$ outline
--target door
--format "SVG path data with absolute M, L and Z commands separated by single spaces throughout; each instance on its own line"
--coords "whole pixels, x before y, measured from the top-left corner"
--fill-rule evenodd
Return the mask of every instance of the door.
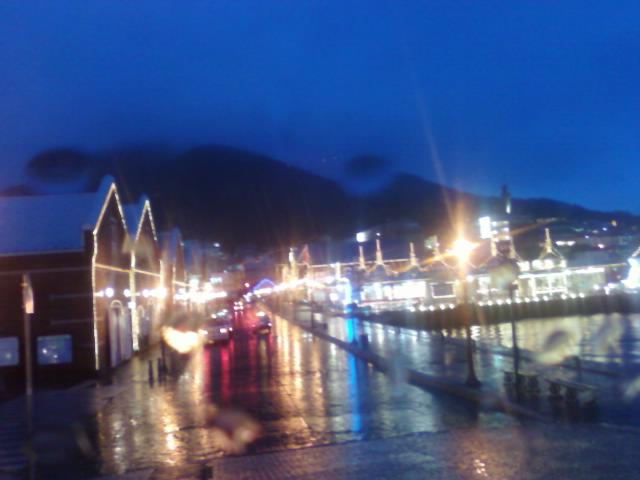
M 109 332 L 110 362 L 111 367 L 115 367 L 121 363 L 122 359 L 122 343 L 120 339 L 121 337 L 121 318 L 123 314 L 122 304 L 118 301 L 113 301 L 110 306 L 108 314 Z

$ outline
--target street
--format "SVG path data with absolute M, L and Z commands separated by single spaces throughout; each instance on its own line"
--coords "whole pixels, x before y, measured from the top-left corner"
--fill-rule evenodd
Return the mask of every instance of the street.
M 200 478 L 208 467 L 216 478 L 422 478 L 551 478 L 633 478 L 635 470 L 630 458 L 640 442 L 635 428 L 609 427 L 592 423 L 568 426 L 520 421 L 500 413 L 486 412 L 448 396 L 433 394 L 409 385 L 391 375 L 383 375 L 328 342 L 314 337 L 292 323 L 274 315 L 274 329 L 269 337 L 258 337 L 251 332 L 255 312 L 250 311 L 236 320 L 236 337 L 228 344 L 208 346 L 194 352 L 176 379 L 149 386 L 144 362 L 134 359 L 128 370 L 124 369 L 113 387 L 120 392 L 97 414 L 101 474 L 137 474 L 141 478 Z M 236 432 L 258 432 L 257 440 L 245 447 Z M 452 355 L 452 371 L 458 362 Z
M 247 328 L 255 312 L 250 311 L 236 320 L 236 336 L 227 344 L 208 346 L 195 352 L 178 378 L 149 387 L 146 365 L 136 359 L 117 377 L 114 387 L 123 389 L 98 415 L 96 424 L 103 472 L 118 473 L 137 469 L 176 466 L 209 460 L 224 455 L 227 442 L 217 419 L 228 414 L 237 421 L 228 428 L 241 428 L 256 420 L 260 432 L 257 441 L 248 447 L 248 454 L 378 438 L 386 438 L 421 432 L 440 432 L 454 429 L 513 425 L 516 420 L 499 413 L 483 413 L 460 401 L 434 395 L 383 375 L 335 346 L 317 339 L 289 322 L 274 317 L 274 330 L 269 337 L 257 337 Z
M 116 372 L 113 384 L 75 390 L 42 398 L 40 411 L 59 411 L 58 418 L 45 418 L 39 423 L 56 427 L 55 437 L 43 426 L 37 432 L 49 441 L 37 450 L 37 478 L 136 478 L 145 479 L 204 478 L 294 478 L 449 478 L 634 478 L 633 453 L 640 443 L 633 419 L 628 425 L 608 426 L 601 423 L 553 424 L 520 420 L 502 413 L 485 411 L 449 396 L 409 386 L 397 372 L 382 374 L 359 359 L 280 316 L 272 315 L 272 334 L 258 337 L 253 331 L 256 310 L 246 310 L 234 320 L 235 336 L 230 342 L 196 348 L 190 355 L 174 356 L 168 378 L 149 380 L 148 361 L 157 361 L 159 349 L 135 357 Z M 365 323 L 365 332 L 373 328 L 371 349 L 389 347 L 406 367 L 416 367 L 419 359 L 436 372 L 440 353 L 428 359 L 426 350 L 438 351 L 438 341 L 412 332 Z M 24 441 L 11 426 L 0 439 L 6 461 L 25 465 Z M 455 344 L 445 347 L 446 371 L 455 377 L 465 366 Z M 3 408 L 4 425 L 20 425 L 21 412 Z M 335 317 L 328 331 L 339 334 L 344 326 L 349 335 L 351 321 Z M 79 421 L 69 416 L 83 405 L 90 421 L 79 431 Z M 494 356 L 480 352 L 481 376 L 490 372 Z M 82 449 L 78 431 L 89 439 Z M 17 473 L 0 478 L 28 478 Z M 75 441 L 75 453 L 68 454 Z

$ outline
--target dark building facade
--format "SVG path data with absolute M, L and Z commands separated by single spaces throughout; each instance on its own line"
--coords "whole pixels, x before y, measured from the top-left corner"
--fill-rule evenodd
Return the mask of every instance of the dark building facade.
M 133 353 L 131 319 L 127 311 L 126 291 L 130 285 L 130 257 L 125 247 L 128 232 L 114 179 L 105 178 L 96 193 L 0 198 L 0 375 L 7 388 L 22 388 L 25 376 L 25 348 L 29 348 L 32 354 L 35 386 L 70 383 L 108 371 L 130 357 Z M 24 316 L 21 288 L 23 275 L 27 275 L 32 285 L 35 311 L 31 317 L 31 341 L 27 346 L 24 334 Z
M 164 313 L 168 290 L 163 286 L 161 257 L 150 201 L 144 196 L 137 205 L 127 205 L 124 209 L 129 232 L 129 245 L 131 258 L 130 287 L 126 295 L 129 299 L 128 306 L 132 319 L 132 333 L 133 347 L 136 351 L 147 346 L 159 338 L 160 319 Z

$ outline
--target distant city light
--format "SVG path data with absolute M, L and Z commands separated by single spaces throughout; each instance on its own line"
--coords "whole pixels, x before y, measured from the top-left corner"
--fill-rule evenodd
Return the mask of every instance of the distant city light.
M 559 240 L 555 242 L 557 246 L 573 246 L 576 242 L 573 240 Z
M 492 237 L 492 224 L 490 216 L 485 216 L 478 219 L 480 234 L 480 239 L 488 239 Z

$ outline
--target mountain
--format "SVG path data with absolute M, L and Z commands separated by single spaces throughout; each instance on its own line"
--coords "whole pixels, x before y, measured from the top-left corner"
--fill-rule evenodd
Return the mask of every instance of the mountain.
M 514 211 L 521 211 L 534 218 L 567 218 L 577 220 L 590 220 L 603 221 L 607 222 L 614 218 L 623 223 L 637 224 L 640 220 L 640 216 L 632 214 L 628 212 L 619 210 L 606 212 L 593 210 L 574 204 L 543 198 L 530 198 L 528 199 L 513 199 L 512 204 Z
M 335 182 L 263 155 L 221 145 L 207 145 L 176 153 L 162 147 L 132 148 L 94 154 L 89 154 L 72 149 L 55 149 L 38 154 L 27 166 L 28 184 L 8 188 L 3 194 L 57 193 L 62 190 L 75 191 L 89 190 L 96 187 L 103 175 L 112 174 L 117 178 L 125 202 L 133 202 L 146 193 L 152 201 L 157 222 L 160 229 L 178 225 L 188 237 L 220 241 L 229 246 L 253 245 L 260 248 L 286 247 L 328 235 L 338 237 L 350 235 L 364 227 L 402 220 L 414 221 L 428 232 L 443 232 L 451 230 L 451 218 L 460 218 L 468 222 L 482 212 L 499 210 L 500 199 L 466 193 L 408 174 L 398 174 L 386 187 L 375 193 L 364 196 L 351 195 Z M 578 206 L 547 199 L 513 199 L 514 212 L 534 218 L 565 217 L 571 218 L 640 223 L 639 217 L 623 212 L 597 212 Z
M 369 224 L 376 223 L 385 223 L 402 217 L 412 220 L 436 230 L 449 229 L 453 218 L 466 217 L 475 213 L 471 207 L 479 201 L 481 197 L 456 190 L 416 176 L 404 173 L 396 175 L 386 187 L 362 199 L 363 209 L 369 216 L 367 220 Z
M 262 247 L 286 246 L 325 234 L 340 235 L 347 231 L 352 214 L 352 199 L 338 184 L 263 155 L 223 146 L 210 145 L 197 147 L 177 154 L 154 148 L 135 148 L 90 155 L 67 149 L 58 149 L 38 154 L 28 166 L 29 180 L 27 185 L 11 187 L 3 194 L 42 193 L 57 193 L 62 185 L 69 185 L 72 192 L 95 189 L 103 175 L 110 174 L 116 178 L 125 202 L 135 202 L 143 194 L 148 195 L 153 204 L 157 222 L 160 228 L 179 226 L 186 236 L 220 241 L 228 245 L 252 244 Z M 78 168 L 75 176 L 68 171 L 74 164 Z M 73 158 L 72 162 L 61 161 L 66 157 Z M 81 155 L 86 161 L 77 160 Z M 78 189 L 77 185 L 87 185 Z

